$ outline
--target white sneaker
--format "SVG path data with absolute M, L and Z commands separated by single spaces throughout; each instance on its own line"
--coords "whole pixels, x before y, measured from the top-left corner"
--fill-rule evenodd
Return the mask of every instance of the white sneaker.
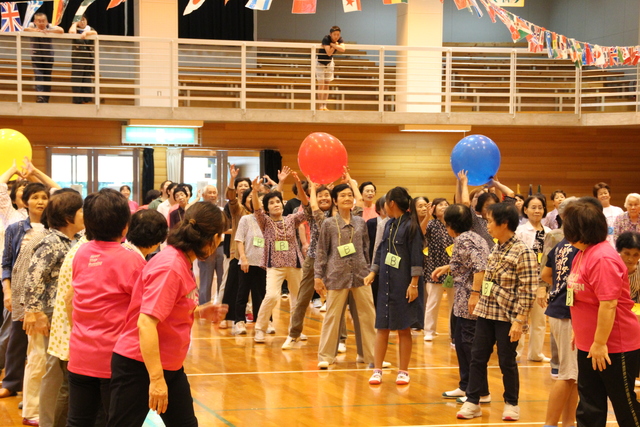
M 301 333 L 299 337 L 299 340 L 303 341 L 307 341 L 308 339 L 308 338 L 305 334 Z
M 227 322 L 226 320 L 222 320 L 219 324 L 219 329 L 227 329 L 228 327 Z
M 426 333 L 425 332 L 424 341 L 428 342 L 433 341 L 434 337 L 435 336 L 431 333 Z
M 381 384 L 382 376 L 382 371 L 378 370 L 374 370 L 373 374 L 372 375 L 369 380 L 369 384 L 373 385 L 377 385 Z
M 293 344 L 298 340 L 290 336 L 288 336 L 283 344 L 281 348 L 283 350 L 289 350 L 293 348 Z
M 397 374 L 396 384 L 399 385 L 405 385 L 409 384 L 410 380 L 410 377 L 408 372 L 404 371 L 399 371 L 398 376 Z
M 479 405 L 474 404 L 469 402 L 465 402 L 461 408 L 457 413 L 457 419 L 471 419 L 477 417 L 482 417 L 482 411 Z
M 236 322 L 234 326 L 234 334 L 237 335 L 246 334 L 247 332 L 245 324 L 245 322 L 239 321 L 241 322 Z
M 339 343 L 338 348 L 338 353 L 346 353 L 347 350 L 346 345 L 345 343 Z
M 491 403 L 491 396 L 489 393 L 488 395 L 480 397 L 479 402 L 481 404 L 486 404 Z M 467 400 L 467 396 L 457 397 L 456 402 L 459 404 L 464 404 Z
M 460 397 L 464 397 L 466 393 L 459 388 L 454 389 L 456 390 L 446 391 L 442 393 L 442 398 L 447 398 L 454 399 Z
M 276 332 L 275 328 L 273 327 L 272 323 L 269 323 L 269 324 L 266 331 L 267 334 L 275 334 Z
M 326 312 L 327 310 L 326 305 L 326 301 L 321 307 L 319 310 L 321 312 Z
M 254 337 L 254 341 L 257 343 L 264 343 L 265 341 L 265 335 L 264 331 L 260 330 L 256 330 L 255 333 Z
M 318 309 L 322 307 L 322 302 L 320 298 L 317 298 L 313 300 L 312 303 L 313 308 L 314 308 Z
M 319 369 L 328 369 L 329 365 L 329 362 L 325 361 L 320 361 L 317 366 L 318 366 Z
M 391 367 L 391 363 L 386 361 L 383 361 L 382 364 L 382 369 L 390 368 Z M 356 361 L 358 363 L 364 363 L 364 358 L 363 358 L 360 356 L 359 355 Z M 370 369 L 374 369 L 374 364 L 370 362 L 369 367 Z
M 516 406 L 506 403 L 505 404 L 502 416 L 502 420 L 505 421 L 518 421 L 519 419 L 519 406 Z

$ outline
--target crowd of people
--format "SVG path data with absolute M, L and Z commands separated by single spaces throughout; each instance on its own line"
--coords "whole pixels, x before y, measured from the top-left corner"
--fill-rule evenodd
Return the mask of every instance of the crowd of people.
M 0 216 L 3 236 L 2 273 L 4 315 L 0 335 L 0 366 L 4 368 L 0 399 L 22 392 L 22 424 L 49 426 L 141 426 L 150 408 L 159 414 L 167 426 L 197 425 L 189 383 L 183 367 L 195 318 L 207 319 L 239 336 L 253 334 L 254 345 L 262 345 L 274 331 L 272 311 L 283 296 L 290 300 L 290 321 L 282 351 L 293 351 L 304 336 L 304 318 L 311 304 L 325 313 L 318 348 L 318 369 L 328 369 L 346 349 L 347 332 L 345 315 L 348 307 L 355 330 L 356 362 L 373 371 L 368 384 L 380 386 L 391 331 L 397 331 L 399 355 L 396 385 L 409 385 L 413 335 L 422 331 L 426 343 L 437 339 L 439 305 L 446 291 L 449 317 L 447 338 L 456 349 L 460 382 L 441 396 L 462 403 L 456 418 L 467 419 L 482 416 L 482 404 L 492 402 L 486 369 L 495 345 L 503 381 L 504 421 L 520 420 L 518 360 L 550 363 L 554 384 L 550 391 L 545 426 L 605 426 L 609 398 L 620 426 L 638 426 L 640 408 L 633 388 L 640 369 L 640 325 L 631 307 L 640 301 L 640 194 L 628 194 L 623 210 L 610 204 L 611 190 L 606 183 L 595 184 L 592 197 L 568 197 L 561 189 L 551 193 L 549 207 L 544 194 L 519 195 L 496 179 L 470 192 L 465 171 L 458 173 L 453 200 L 412 195 L 404 188 L 396 186 L 378 198 L 374 182 L 356 183 L 346 167 L 338 184 L 316 184 L 283 166 L 275 182 L 268 177 L 244 178 L 234 164 L 229 167 L 229 184 L 222 194 L 211 184 L 194 194 L 191 185 L 167 181 L 147 194 L 141 207 L 130 200 L 131 187 L 105 188 L 82 199 L 77 191 L 60 187 L 25 159 L 21 168 L 15 165 L 0 176 Z M 295 198 L 284 201 L 282 189 L 291 176 Z M 551 334 L 549 358 L 543 352 L 548 318 Z

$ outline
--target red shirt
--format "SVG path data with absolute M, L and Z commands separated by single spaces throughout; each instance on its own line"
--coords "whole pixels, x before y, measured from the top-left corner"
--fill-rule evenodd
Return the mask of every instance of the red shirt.
M 575 335 L 576 347 L 580 350 L 588 352 L 593 342 L 596 329 L 600 301 L 618 300 L 615 318 L 607 343 L 608 353 L 621 353 L 640 349 L 640 325 L 636 316 L 631 310 L 634 304 L 630 297 L 630 287 L 628 279 L 627 268 L 616 251 L 605 241 L 587 248 L 584 252 L 580 252 L 574 257 L 571 273 L 578 275 L 574 287 L 574 304 L 571 308 L 572 323 Z
M 121 356 L 144 362 L 140 349 L 139 330 L 137 324 L 140 312 L 160 320 L 157 326 L 161 361 L 164 370 L 175 371 L 182 367 L 190 344 L 190 333 L 194 318 L 193 313 L 197 305 L 198 295 L 196 283 L 191 270 L 191 262 L 183 252 L 171 246 L 167 247 L 151 259 L 134 285 L 131 304 L 127 313 L 125 326 L 113 351 Z
M 120 335 L 131 299 L 132 288 L 146 263 L 140 256 L 131 253 L 118 242 L 90 241 L 82 246 L 74 256 L 72 285 L 74 289 L 73 304 L 73 323 L 69 346 L 70 351 L 68 368 L 72 373 L 99 378 L 111 378 L 111 359 L 114 346 Z

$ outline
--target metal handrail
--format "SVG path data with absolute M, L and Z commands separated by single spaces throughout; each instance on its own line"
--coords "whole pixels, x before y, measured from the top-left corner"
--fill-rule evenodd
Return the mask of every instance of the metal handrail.
M 533 54 L 522 48 L 444 47 L 421 47 L 366 45 L 349 45 L 346 52 L 335 57 L 335 80 L 330 83 L 328 103 L 331 109 L 382 112 L 405 111 L 440 112 L 505 112 L 515 115 L 522 112 L 572 112 L 577 115 L 592 112 L 615 111 L 639 111 L 639 66 L 576 69 L 569 60 L 549 60 L 545 54 Z M 270 109 L 315 110 L 317 106 L 316 55 L 321 46 L 315 43 L 283 42 L 262 42 L 106 36 L 94 37 L 93 58 L 89 61 L 96 70 L 91 83 L 77 83 L 78 62 L 77 53 L 72 50 L 72 42 L 78 35 L 51 35 L 53 65 L 51 87 L 51 102 L 70 102 L 73 87 L 91 87 L 93 104 L 98 108 L 103 104 L 169 107 L 173 110 L 194 107 L 237 109 Z M 40 71 L 38 62 L 32 60 L 33 43 L 39 38 L 29 33 L 2 33 L 0 37 L 0 102 L 34 102 L 39 93 L 33 80 Z

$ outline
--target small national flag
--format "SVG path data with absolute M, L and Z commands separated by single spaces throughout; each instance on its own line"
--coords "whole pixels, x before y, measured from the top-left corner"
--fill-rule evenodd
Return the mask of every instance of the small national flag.
M 107 5 L 107 10 L 115 7 L 119 5 L 125 1 L 126 0 L 110 0 L 110 2 L 108 6 Z
M 42 6 L 43 2 L 44 1 L 29 1 L 26 12 L 25 11 L 24 26 L 28 26 L 37 10 Z
M 72 22 L 75 23 L 80 21 L 86 10 L 95 0 L 83 0 L 83 1 L 79 7 L 75 14 Z
M 58 26 L 61 21 L 64 13 L 69 2 L 69 0 L 53 0 L 53 5 L 52 24 Z
M 271 4 L 271 0 L 250 0 L 246 3 L 245 7 L 251 9 L 257 10 L 261 10 L 265 11 L 270 9 Z
M 293 0 L 292 13 L 297 14 L 316 14 L 316 0 Z
M 19 12 L 17 8 L 15 3 L 4 2 L 0 4 L 1 16 L 1 23 L 0 32 L 12 32 L 21 31 L 22 29 Z
M 345 13 L 357 11 L 361 11 L 361 4 L 360 0 L 342 0 L 343 2 L 343 9 Z
M 383 4 L 388 5 L 393 4 L 408 3 L 408 0 L 383 0 Z
M 196 10 L 206 1 L 204 0 L 190 0 L 185 9 L 183 13 L 183 16 L 189 14 L 195 10 Z M 225 6 L 226 4 L 226 0 L 225 0 Z

